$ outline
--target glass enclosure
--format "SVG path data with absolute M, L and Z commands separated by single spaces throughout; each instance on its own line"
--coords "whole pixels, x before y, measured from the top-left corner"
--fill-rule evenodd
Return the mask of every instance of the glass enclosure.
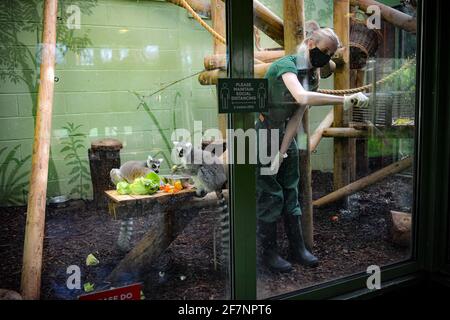
M 215 86 L 202 86 L 197 78 L 204 69 L 204 58 L 212 53 L 225 53 L 225 45 L 216 40 L 183 8 L 167 1 L 89 0 L 85 1 L 59 1 L 58 13 L 54 107 L 52 125 L 41 299 L 75 299 L 80 295 L 135 283 L 143 284 L 142 297 L 148 299 L 225 299 L 229 297 L 229 253 L 227 200 L 218 198 L 214 193 L 199 197 L 191 186 L 197 172 L 173 171 L 178 155 L 173 141 L 190 143 L 195 147 L 207 147 L 214 138 L 216 144 L 221 144 L 220 138 L 206 131 L 219 126 Z M 2 272 L 0 287 L 19 287 L 26 208 L 42 47 L 43 0 L 1 1 L 1 85 L 0 94 L 1 224 L 2 243 L 13 243 L 11 250 L 1 250 Z M 225 13 L 223 3 L 216 11 L 216 30 L 225 38 Z M 202 20 L 211 23 L 210 3 L 205 7 L 194 8 Z M 81 268 L 80 286 L 69 282 L 73 266 Z M 220 192 L 227 182 L 221 181 Z
M 136 283 L 142 284 L 141 299 L 229 299 L 232 295 L 230 231 L 228 160 L 227 138 L 228 116 L 218 114 L 217 79 L 227 77 L 226 25 L 224 1 L 60 0 L 58 6 L 55 85 L 47 195 L 41 299 L 76 299 L 80 296 Z M 304 0 L 304 16 L 298 16 L 288 0 L 254 0 L 254 49 L 255 77 L 268 79 L 268 110 L 255 115 L 256 151 L 269 153 L 269 162 L 256 162 L 257 272 L 257 299 L 269 298 L 412 259 L 414 154 L 416 117 L 416 33 L 404 31 L 362 8 L 335 4 L 349 1 Z M 20 288 L 23 249 L 42 54 L 43 0 L 9 0 L 0 2 L 0 259 L 0 288 Z M 386 0 L 382 2 L 411 16 L 416 16 L 416 7 Z M 288 22 L 304 18 L 305 30 L 294 31 Z M 213 164 L 193 163 L 197 155 L 214 159 Z
M 288 48 L 285 41 L 296 38 L 294 32 L 286 35 L 286 22 L 284 38 L 269 38 L 270 27 L 255 29 L 255 58 L 262 60 L 256 62 L 255 75 L 267 78 L 269 82 L 269 111 L 259 116 L 256 125 L 257 130 L 266 129 L 270 133 L 279 130 L 279 140 L 270 140 L 282 149 L 283 137 L 289 134 L 289 123 L 302 108 L 301 97 L 291 94 L 301 85 L 305 90 L 334 95 L 348 96 L 362 90 L 368 101 L 362 106 L 346 107 L 344 100 L 323 96 L 319 102 L 313 98 L 298 125 L 295 141 L 286 149 L 277 171 L 268 174 L 261 171 L 273 167 L 278 156 L 272 150 L 273 162 L 265 165 L 260 163 L 256 179 L 257 197 L 258 278 L 257 285 L 257 298 L 268 298 L 359 273 L 371 272 L 376 269 L 411 258 L 411 231 L 413 203 L 413 171 L 416 86 L 416 35 L 401 30 L 392 24 L 378 18 L 359 7 L 333 7 L 333 0 L 310 1 L 304 0 L 305 35 L 303 39 L 298 39 L 295 47 Z M 271 12 L 270 21 L 295 19 L 295 14 L 283 7 L 283 1 L 262 0 L 254 13 L 256 21 L 260 21 L 263 10 Z M 321 68 L 313 66 L 317 55 L 314 48 L 332 56 L 330 63 L 326 58 Z M 284 73 L 293 73 L 299 82 L 287 89 L 288 79 Z M 410 15 L 416 15 L 415 8 L 399 5 L 395 8 Z M 332 90 L 362 88 L 358 90 L 342 92 Z M 260 140 L 258 148 L 260 152 L 265 140 Z M 343 49 L 349 45 L 348 57 Z M 348 29 L 342 28 L 348 22 Z M 344 65 L 342 59 L 350 62 Z

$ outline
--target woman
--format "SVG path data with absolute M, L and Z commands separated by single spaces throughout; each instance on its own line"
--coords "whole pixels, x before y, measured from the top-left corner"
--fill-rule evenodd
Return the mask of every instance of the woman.
M 331 28 L 322 29 L 314 22 L 309 22 L 306 27 L 307 33 L 305 40 L 297 49 L 297 54 L 286 56 L 274 62 L 265 75 L 269 83 L 269 111 L 261 114 L 256 125 L 257 129 L 279 130 L 281 145 L 270 167 L 271 174 L 261 174 L 263 165 L 258 165 L 257 184 L 257 200 L 258 234 L 261 258 L 262 262 L 274 271 L 287 272 L 292 269 L 292 264 L 278 255 L 277 251 L 276 222 L 282 214 L 284 218 L 285 228 L 289 241 L 290 261 L 299 263 L 306 266 L 318 266 L 318 259 L 306 249 L 302 233 L 300 216 L 301 212 L 298 197 L 299 169 L 298 162 L 298 149 L 295 139 L 305 111 L 309 106 L 344 104 L 344 111 L 352 106 L 365 107 L 369 99 L 361 93 L 344 97 L 318 93 L 316 92 L 320 77 L 320 68 L 329 64 L 332 57 L 340 45 L 338 37 Z M 270 152 L 270 132 L 266 143 Z

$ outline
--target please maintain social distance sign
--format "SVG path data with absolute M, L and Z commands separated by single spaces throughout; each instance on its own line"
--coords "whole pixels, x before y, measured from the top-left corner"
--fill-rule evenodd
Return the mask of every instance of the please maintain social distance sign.
M 260 112 L 267 111 L 268 97 L 268 83 L 267 79 L 219 79 L 217 91 L 219 104 L 219 113 L 229 113 L 252 112 Z

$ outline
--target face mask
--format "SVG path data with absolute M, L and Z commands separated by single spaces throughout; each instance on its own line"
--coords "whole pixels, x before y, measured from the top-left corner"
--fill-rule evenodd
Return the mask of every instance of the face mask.
M 311 64 L 313 67 L 318 68 L 322 67 L 327 64 L 330 60 L 331 56 L 324 53 L 317 47 L 314 48 L 309 50 L 309 55 Z

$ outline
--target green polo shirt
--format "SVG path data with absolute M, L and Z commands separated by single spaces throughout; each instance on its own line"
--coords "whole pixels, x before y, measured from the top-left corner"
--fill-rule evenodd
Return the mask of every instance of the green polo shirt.
M 269 122 L 271 127 L 281 129 L 285 127 L 285 123 L 292 115 L 298 107 L 298 105 L 294 97 L 293 97 L 284 83 L 282 75 L 289 72 L 295 73 L 306 90 L 316 90 L 318 82 L 317 73 L 315 69 L 306 69 L 306 64 L 301 61 L 299 62 L 296 55 L 287 55 L 272 63 L 265 75 L 265 78 L 268 79 L 269 93 L 269 111 L 264 113 L 263 113 Z M 299 65 L 305 69 L 300 70 L 296 67 Z

